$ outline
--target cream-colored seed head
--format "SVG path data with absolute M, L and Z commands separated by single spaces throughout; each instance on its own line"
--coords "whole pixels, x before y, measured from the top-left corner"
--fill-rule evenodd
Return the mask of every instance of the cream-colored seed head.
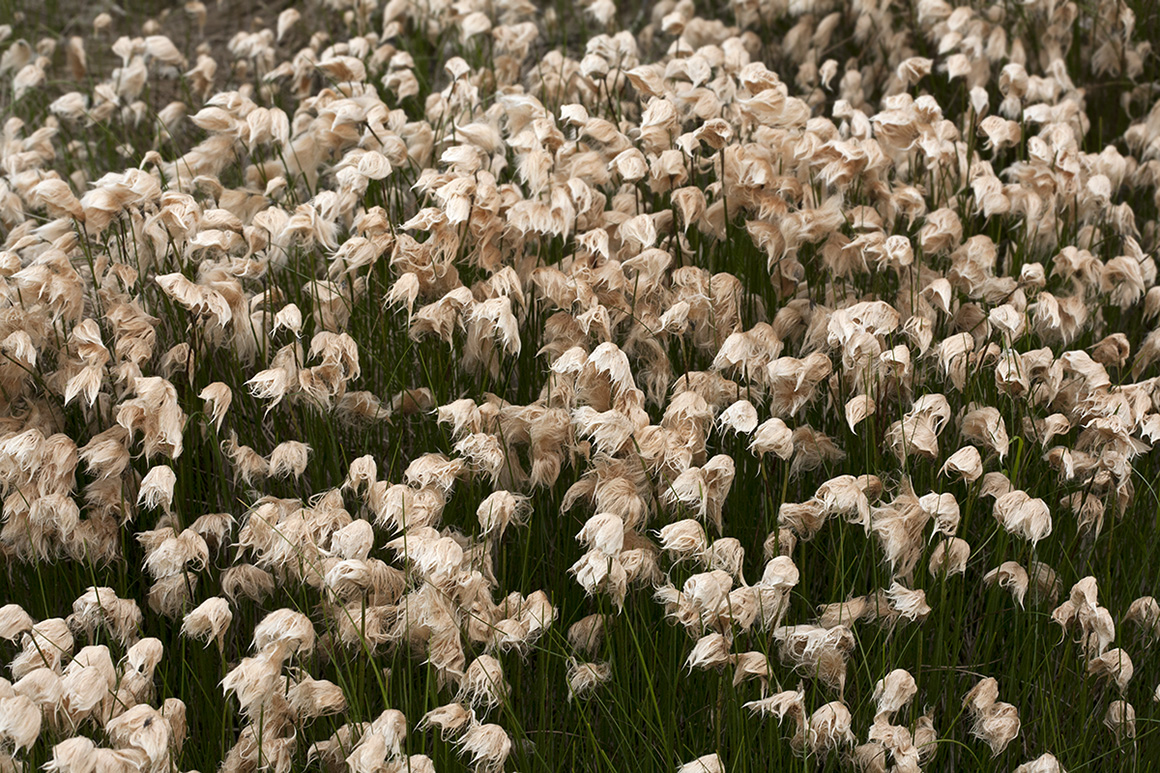
M 945 572 L 948 577 L 964 572 L 971 553 L 970 545 L 963 539 L 956 537 L 952 537 L 939 543 L 932 552 L 929 565 L 930 574 L 937 577 L 940 573 Z
M 159 465 L 150 469 L 142 481 L 137 504 L 150 508 L 162 508 L 166 513 L 170 511 L 173 500 L 176 475 L 169 465 Z
M 570 664 L 566 677 L 569 693 L 568 700 L 586 697 L 600 685 L 607 682 L 611 679 L 611 665 L 606 663 L 574 662 Z
M 677 768 L 677 773 L 722 773 L 725 769 L 722 761 L 718 754 L 714 753 L 712 754 L 704 755 L 682 765 Z
M 216 430 L 220 431 L 222 423 L 228 410 L 232 403 L 233 395 L 232 391 L 228 385 L 222 382 L 213 382 L 205 387 L 198 395 L 199 399 L 205 401 L 210 418 Z
M 474 724 L 475 718 L 474 712 L 463 704 L 457 702 L 434 708 L 422 717 L 416 729 L 421 732 L 431 728 L 438 729 L 443 740 L 447 740 Z
M 72 654 L 76 642 L 65 621 L 60 618 L 52 618 L 34 624 L 29 632 L 22 635 L 22 651 L 10 662 L 9 667 L 14 678 L 19 679 L 35 669 L 46 667 L 56 672 L 60 672 L 62 662 Z
M 725 665 L 729 661 L 730 649 L 730 641 L 720 633 L 710 633 L 698 639 L 686 661 L 686 667 L 691 670 L 699 668 L 701 669 L 718 668 Z
M 1118 648 L 1113 648 L 1088 662 L 1088 673 L 1100 677 L 1106 677 L 1113 681 L 1120 692 L 1124 692 L 1134 673 L 1134 666 L 1132 660 L 1125 650 Z
M 874 691 L 874 699 L 876 703 L 876 716 L 885 716 L 889 719 L 894 714 L 907 706 L 917 693 L 917 685 L 912 675 L 904 669 L 896 669 L 877 682 Z
M 1015 769 L 1015 773 L 1066 773 L 1055 756 L 1050 753 L 1044 753 L 1035 759 L 1022 764 Z
M 187 614 L 184 619 L 181 630 L 182 634 L 198 639 L 203 639 L 208 643 L 213 640 L 221 651 L 223 646 L 225 634 L 233 618 L 233 614 L 226 599 L 219 597 L 212 597 Z
M 853 631 L 845 625 L 839 625 L 829 628 L 808 625 L 781 626 L 773 631 L 774 640 L 778 643 L 780 656 L 782 660 L 797 667 L 801 673 L 814 675 L 833 688 L 841 690 L 845 683 L 847 674 L 847 660 L 854 647 L 855 641 Z
M 661 540 L 661 549 L 673 553 L 678 560 L 698 557 L 708 550 L 708 540 L 703 526 L 697 521 L 693 519 L 687 519 L 663 526 L 659 533 Z
M 1104 718 L 1104 723 L 1118 739 L 1133 739 L 1136 735 L 1136 713 L 1134 707 L 1125 700 L 1114 700 L 1109 705 Z
M 512 742 L 509 736 L 499 725 L 489 723 L 485 724 L 473 724 L 463 735 L 459 741 L 460 750 L 469 756 L 476 770 L 485 773 L 498 772 L 502 769 L 511 751 Z
M 510 691 L 501 663 L 494 657 L 487 655 L 481 655 L 469 664 L 460 686 L 460 700 L 464 700 L 474 707 L 483 707 L 486 711 L 494 708 L 506 700 Z
M 603 615 L 593 614 L 585 617 L 570 626 L 567 633 L 567 637 L 570 645 L 579 652 L 590 655 L 600 650 L 603 639 L 605 623 Z
M 997 584 L 1001 587 L 1009 590 L 1017 603 L 1022 607 L 1030 582 L 1027 571 L 1015 561 L 1008 561 L 984 575 L 984 583 L 988 585 Z
M 299 720 L 309 720 L 324 716 L 339 714 L 346 708 L 347 704 L 344 694 L 339 686 L 326 680 L 316 680 L 307 676 L 288 689 L 287 699 L 291 710 Z
M 1021 724 L 1016 707 L 1010 704 L 1002 702 L 996 702 L 985 712 L 976 717 L 975 723 L 972 729 L 972 734 L 985 741 L 991 748 L 993 755 L 997 755 L 1002 752 L 1013 739 L 1019 735 Z
M 12 642 L 19 640 L 23 634 L 31 630 L 35 622 L 22 607 L 14 603 L 9 603 L 0 608 L 0 637 Z
M 624 522 L 617 516 L 610 513 L 598 513 L 588 520 L 577 535 L 577 539 L 585 546 L 604 555 L 612 557 L 619 555 L 624 546 Z
M 812 713 L 806 725 L 806 743 L 813 753 L 825 756 L 832 750 L 853 746 L 855 738 L 851 728 L 852 716 L 848 708 L 840 701 L 833 701 L 822 706 Z
M 31 748 L 39 736 L 42 724 L 42 711 L 51 706 L 38 706 L 33 697 L 23 694 L 17 694 L 11 697 L 0 698 L 0 737 L 13 748 L 18 750 Z
M 253 637 L 254 649 L 260 653 L 266 653 L 278 660 L 293 654 L 309 655 L 313 651 L 316 640 L 315 629 L 309 618 L 303 614 L 290 609 L 281 609 L 269 614 L 255 627 Z
M 273 653 L 262 653 L 257 656 L 245 658 L 224 677 L 222 687 L 227 694 L 234 693 L 238 700 L 242 713 L 253 717 L 260 707 L 275 697 L 280 669 L 280 663 Z
M 269 474 L 275 477 L 285 477 L 300 478 L 305 472 L 312 449 L 306 444 L 296 441 L 284 441 L 276 446 L 271 453 L 269 459 Z
M 138 750 L 143 753 L 152 766 L 163 766 L 168 757 L 171 739 L 171 726 L 157 710 L 147 705 L 137 705 L 105 724 L 105 730 L 114 748 Z

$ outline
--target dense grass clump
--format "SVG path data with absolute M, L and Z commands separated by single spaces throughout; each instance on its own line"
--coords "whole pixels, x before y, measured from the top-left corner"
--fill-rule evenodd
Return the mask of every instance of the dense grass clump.
M 1143 2 L 762 1 L 651 4 L 334 0 L 251 9 L 193 2 L 112 9 L 0 2 L 0 495 L 0 771 L 559 771 L 1147 771 L 1160 767 L 1160 574 L 1153 556 L 1160 537 L 1160 292 L 1156 260 L 1160 190 L 1160 11 Z

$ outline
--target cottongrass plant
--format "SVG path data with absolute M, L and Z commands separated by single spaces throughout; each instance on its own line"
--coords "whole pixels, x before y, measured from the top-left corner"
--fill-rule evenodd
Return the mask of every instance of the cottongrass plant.
M 656 770 L 692 773 L 762 770 L 1142 770 L 1160 767 L 1160 578 L 1151 548 L 1160 537 L 1158 203 L 1160 199 L 1160 11 L 1145 2 L 754 0 L 566 3 L 318 0 L 270 16 L 227 5 L 138 3 L 113 11 L 0 0 L 0 595 L 0 770 L 63 773 Z

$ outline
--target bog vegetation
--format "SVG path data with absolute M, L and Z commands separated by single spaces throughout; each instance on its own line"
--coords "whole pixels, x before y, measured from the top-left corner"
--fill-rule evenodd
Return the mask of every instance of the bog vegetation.
M 1118 0 L 752 0 L 536 5 L 528 0 L 329 0 L 255 16 L 208 2 L 109 13 L 3 0 L 0 7 L 0 413 L 0 770 L 63 773 L 514 771 L 1148 771 L 1160 767 L 1159 441 L 1160 437 L 1160 65 L 1160 9 Z

